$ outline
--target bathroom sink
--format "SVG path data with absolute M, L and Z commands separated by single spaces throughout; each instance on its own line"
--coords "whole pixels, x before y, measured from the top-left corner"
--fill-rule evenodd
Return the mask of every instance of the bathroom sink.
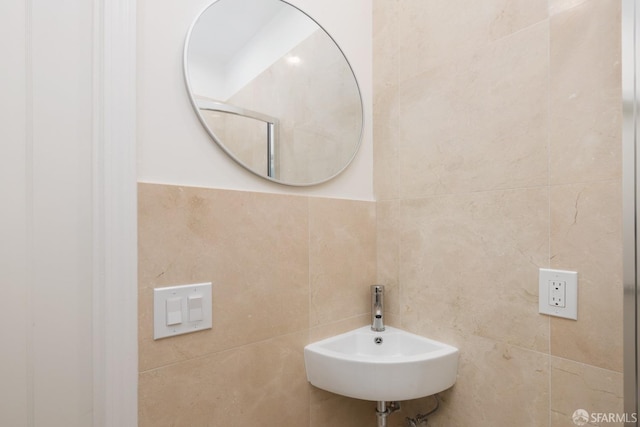
M 369 325 L 361 328 L 307 345 L 303 350 L 308 381 L 316 387 L 338 394 L 359 399 L 377 401 L 398 401 L 414 399 L 435 394 L 452 386 L 456 380 L 459 349 L 446 344 L 388 326 L 381 332 L 374 332 Z

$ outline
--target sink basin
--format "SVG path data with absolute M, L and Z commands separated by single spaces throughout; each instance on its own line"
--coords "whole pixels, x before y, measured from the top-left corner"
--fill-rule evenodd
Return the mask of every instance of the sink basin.
M 304 349 L 305 364 L 308 381 L 316 387 L 338 394 L 359 399 L 377 401 L 398 401 L 414 399 L 435 394 L 452 386 L 456 380 L 459 350 L 455 347 L 392 327 L 387 326 L 384 332 L 374 332 L 367 326 L 307 345 Z

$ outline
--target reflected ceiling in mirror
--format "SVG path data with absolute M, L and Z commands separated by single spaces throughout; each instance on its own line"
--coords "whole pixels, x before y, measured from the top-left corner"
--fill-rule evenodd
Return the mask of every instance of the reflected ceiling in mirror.
M 233 159 L 248 170 L 262 177 L 283 184 L 301 186 L 322 183 L 334 177 L 344 170 L 353 159 L 360 145 L 363 127 L 362 101 L 355 76 L 343 53 L 334 41 L 315 21 L 295 7 L 280 0 L 217 0 L 206 8 L 194 21 L 186 40 L 184 56 L 184 69 L 188 92 L 199 119 L 213 140 Z

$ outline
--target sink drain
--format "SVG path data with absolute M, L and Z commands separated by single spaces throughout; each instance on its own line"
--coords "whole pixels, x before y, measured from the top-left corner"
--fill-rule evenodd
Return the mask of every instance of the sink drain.
M 374 340 L 375 344 L 379 344 L 378 345 L 382 344 L 383 340 L 383 338 L 381 337 L 375 337 Z

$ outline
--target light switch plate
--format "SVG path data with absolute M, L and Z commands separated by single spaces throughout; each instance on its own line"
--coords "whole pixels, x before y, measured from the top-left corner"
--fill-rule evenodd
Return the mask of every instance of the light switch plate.
M 188 285 L 154 288 L 154 339 L 158 339 L 212 328 L 212 308 L 211 283 L 201 283 Z M 175 306 L 179 306 L 179 313 L 173 312 L 168 317 L 167 308 L 177 310 Z M 195 318 L 201 320 L 191 320 Z
M 546 269 L 542 268 L 539 271 L 539 313 L 544 314 L 577 320 L 577 307 L 578 303 L 577 286 L 577 272 L 571 271 Z

